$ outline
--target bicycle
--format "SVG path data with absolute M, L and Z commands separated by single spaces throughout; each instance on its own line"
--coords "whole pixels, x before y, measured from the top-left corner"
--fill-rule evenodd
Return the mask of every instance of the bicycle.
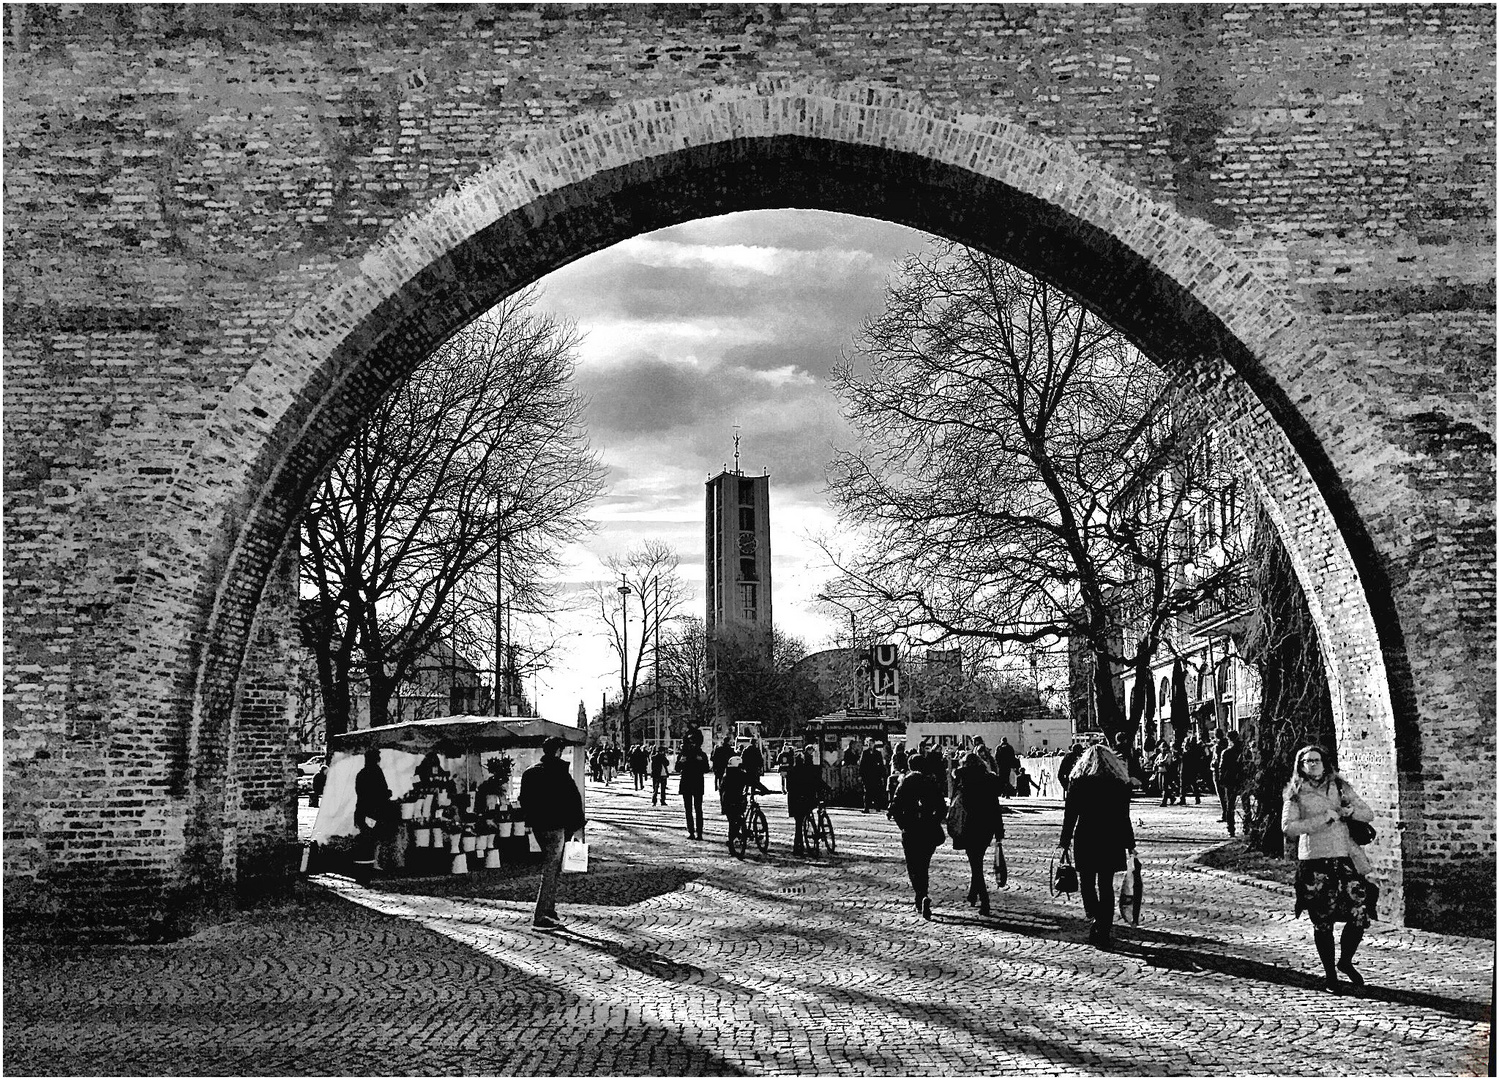
M 753 836 L 757 848 L 762 855 L 768 853 L 769 843 L 769 830 L 767 818 L 758 803 L 756 790 L 752 787 L 748 790 L 745 808 L 739 819 L 738 826 L 729 840 L 730 851 L 737 858 L 745 858 L 749 837 Z
M 815 809 L 807 815 L 807 820 L 804 827 L 804 840 L 810 855 L 817 856 L 821 847 L 825 845 L 829 855 L 836 854 L 836 839 L 832 822 L 824 802 L 819 801 Z

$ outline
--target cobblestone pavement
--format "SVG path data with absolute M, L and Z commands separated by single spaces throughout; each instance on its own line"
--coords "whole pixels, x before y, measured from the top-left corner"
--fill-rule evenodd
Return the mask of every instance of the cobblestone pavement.
M 966 858 L 948 847 L 934 861 L 932 922 L 914 912 L 893 827 L 883 816 L 835 809 L 838 855 L 818 860 L 791 858 L 783 798 L 765 797 L 774 837 L 769 857 L 738 862 L 725 852 L 723 819 L 713 816 L 708 842 L 688 841 L 679 804 L 656 809 L 626 781 L 590 789 L 592 871 L 563 878 L 561 908 L 567 931 L 547 935 L 528 928 L 536 874 L 530 869 L 359 885 L 329 874 L 302 888 L 295 904 L 252 912 L 173 944 L 69 952 L 11 943 L 5 949 L 4 1071 L 14 1074 L 1038 1074 L 1483 1074 L 1487 1068 L 1494 943 L 1374 925 L 1358 958 L 1370 985 L 1359 999 L 1318 990 L 1308 923 L 1292 919 L 1288 891 L 1186 868 L 1181 861 L 1220 839 L 1211 808 L 1134 805 L 1147 882 L 1142 924 L 1120 930 L 1113 953 L 1087 947 L 1079 903 L 1050 898 L 1044 883 L 1061 816 L 1056 801 L 1016 800 L 1007 826 L 1012 888 L 996 893 L 992 919 L 965 906 Z

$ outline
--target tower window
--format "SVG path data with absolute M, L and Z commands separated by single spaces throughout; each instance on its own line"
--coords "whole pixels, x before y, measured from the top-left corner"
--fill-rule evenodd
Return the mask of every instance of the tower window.
M 741 504 L 753 504 L 754 500 L 754 484 L 753 480 L 745 479 L 740 479 L 738 484 L 739 492 L 739 500 Z
M 750 583 L 740 584 L 741 618 L 746 621 L 757 621 L 757 585 Z
M 744 531 L 753 531 L 756 527 L 755 509 L 750 505 L 749 507 L 741 507 L 739 510 L 739 528 Z
M 758 575 L 755 560 L 754 558 L 740 558 L 740 577 L 741 581 L 750 582 L 758 581 Z

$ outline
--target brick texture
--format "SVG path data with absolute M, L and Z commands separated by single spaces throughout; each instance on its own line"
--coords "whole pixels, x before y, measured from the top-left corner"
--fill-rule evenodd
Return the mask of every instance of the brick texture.
M 900 221 L 978 245 L 1074 290 L 1163 364 L 1187 373 L 1235 435 L 1247 469 L 1281 526 L 1325 641 L 1343 764 L 1380 812 L 1379 876 L 1412 923 L 1438 926 L 1450 905 L 1491 904 L 1494 866 L 1494 13 L 1490 7 L 788 6 L 326 7 L 15 5 L 5 8 L 5 898 L 10 918 L 134 934 L 146 913 L 209 918 L 243 893 L 274 892 L 290 860 L 283 659 L 290 569 L 276 564 L 312 479 L 381 393 L 464 320 L 561 264 L 635 234 L 699 216 L 763 207 L 815 207 Z

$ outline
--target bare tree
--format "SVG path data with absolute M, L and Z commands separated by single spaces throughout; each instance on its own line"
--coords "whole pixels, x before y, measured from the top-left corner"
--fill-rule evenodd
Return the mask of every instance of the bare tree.
M 515 294 L 449 340 L 424 364 L 397 386 L 326 473 L 302 519 L 304 627 L 316 657 L 330 735 L 348 730 L 352 685 L 362 682 L 370 697 L 371 725 L 384 724 L 391 694 L 438 639 L 460 648 L 497 623 L 497 596 L 521 614 L 546 612 L 553 599 L 547 584 L 561 546 L 587 532 L 584 512 L 598 491 L 604 473 L 582 430 L 581 407 L 572 383 L 576 338 L 573 329 L 534 309 L 534 293 Z
M 685 734 L 685 729 L 698 728 L 711 724 L 714 710 L 711 696 L 707 640 L 704 619 L 694 616 L 681 616 L 663 630 L 660 653 L 661 668 L 656 676 L 683 730 L 673 731 L 674 736 Z
M 678 573 L 680 559 L 674 549 L 664 543 L 650 540 L 623 555 L 611 555 L 602 560 L 611 573 L 611 580 L 592 584 L 588 589 L 603 624 L 605 640 L 618 663 L 621 716 L 621 740 L 627 745 L 631 742 L 631 712 L 642 685 L 642 677 L 648 666 L 653 668 L 662 640 L 662 630 L 678 615 L 688 595 Z
M 1228 586 L 1234 574 L 1231 558 L 1190 580 L 1179 568 L 1210 540 L 1190 533 L 1200 508 L 1219 496 L 1193 451 L 1204 424 L 1181 387 L 1069 296 L 1007 264 L 948 241 L 934 241 L 933 248 L 904 260 L 883 313 L 866 321 L 851 355 L 835 367 L 831 382 L 862 445 L 836 453 L 829 470 L 831 498 L 842 519 L 862 540 L 850 554 L 823 543 L 840 576 L 825 591 L 860 606 L 860 625 L 936 643 L 953 638 L 982 638 L 1001 650 L 1081 638 L 1097 660 L 1096 698 L 1103 730 L 1121 733 L 1127 722 L 1112 690 L 1117 670 L 1150 662 L 1172 620 Z M 1122 641 L 1121 610 L 1138 631 Z
M 716 681 L 718 701 L 732 723 L 755 722 L 766 737 L 790 736 L 798 722 L 816 713 L 822 706 L 822 696 L 812 681 L 795 674 L 795 664 L 806 655 L 805 642 L 778 629 L 773 629 L 771 655 L 767 663 L 762 649 L 740 635 L 727 636 L 718 642 L 718 668 Z

